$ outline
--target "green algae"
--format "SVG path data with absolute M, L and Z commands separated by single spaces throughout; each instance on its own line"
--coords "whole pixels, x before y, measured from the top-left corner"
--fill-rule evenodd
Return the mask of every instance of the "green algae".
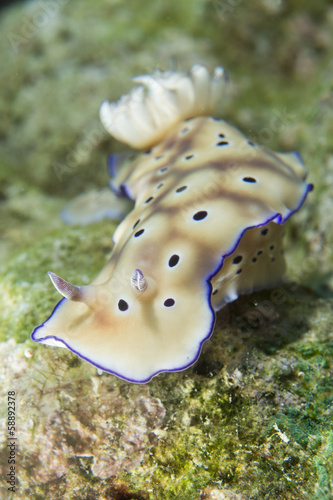
M 208 379 L 191 373 L 174 376 L 160 376 L 162 380 L 154 379 L 151 384 L 152 393 L 168 399 L 167 432 L 152 454 L 143 466 L 145 481 L 148 474 L 150 484 L 154 486 L 154 497 L 177 498 L 195 498 L 196 492 L 209 484 L 215 484 L 239 491 L 257 499 L 276 497 L 302 499 L 323 488 L 323 475 L 325 470 L 326 480 L 332 475 L 331 459 L 329 453 L 322 457 L 327 441 L 325 434 L 332 425 L 332 379 L 328 380 L 329 370 L 333 360 L 331 352 L 326 356 L 327 372 L 321 373 L 317 360 L 300 354 L 295 358 L 292 353 L 293 348 L 277 349 L 272 371 L 272 361 L 261 351 L 250 350 L 251 342 L 260 341 L 260 332 L 255 332 L 256 339 L 249 339 L 244 345 L 234 348 L 239 361 L 243 358 L 241 351 L 246 351 L 246 363 L 238 362 L 237 369 L 229 359 L 218 376 Z M 143 486 L 140 476 L 142 469 L 140 468 L 125 477 L 134 485 Z M 179 377 L 183 388 L 173 392 L 173 399 L 170 406 L 169 388 L 180 383 Z M 287 305 L 293 317 L 295 312 L 291 303 Z M 301 338 L 293 346 L 303 348 Z M 309 381 L 314 389 L 309 397 Z M 303 299 L 301 305 L 304 310 L 307 300 Z M 223 333 L 217 330 L 214 335 L 219 337 Z M 227 328 L 222 336 L 230 335 Z M 168 479 L 171 473 L 173 485 Z M 259 295 L 254 300 L 264 297 Z
M 1 341 L 12 338 L 19 342 L 23 342 L 27 339 L 29 332 L 48 317 L 59 299 L 59 295 L 54 289 L 47 275 L 50 270 L 65 275 L 67 279 L 75 283 L 90 282 L 104 264 L 112 246 L 112 235 L 116 226 L 111 222 L 106 221 L 99 224 L 92 225 L 85 229 L 74 227 L 67 227 L 63 224 L 61 229 L 52 232 L 41 241 L 39 239 L 29 246 L 26 251 L 20 252 L 2 269 L 0 287 L 4 306 L 1 312 Z M 44 210 L 41 205 L 40 210 Z
M 333 432 L 326 432 L 323 438 L 323 443 L 322 449 L 318 455 L 314 458 L 314 464 L 316 468 L 318 480 L 318 484 L 314 498 L 321 500 L 327 500 L 331 499 L 333 494 L 332 488 L 332 484 L 331 477 L 332 479 L 333 462 L 332 458 L 333 454 Z

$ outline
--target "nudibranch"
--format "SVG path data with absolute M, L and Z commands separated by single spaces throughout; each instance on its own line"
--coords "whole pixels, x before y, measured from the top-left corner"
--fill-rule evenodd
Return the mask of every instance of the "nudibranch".
M 204 342 L 211 336 L 215 321 L 215 312 L 242 294 L 273 286 L 279 282 L 285 268 L 282 246 L 283 224 L 303 203 L 312 185 L 305 182 L 307 171 L 298 153 L 276 153 L 255 144 L 224 120 L 210 117 L 225 85 L 224 69 L 217 67 L 212 75 L 203 65 L 194 65 L 189 73 L 165 71 L 134 78 L 141 85 L 115 103 L 103 102 L 99 116 L 107 131 L 120 141 L 141 151 L 135 159 L 121 164 L 111 156 L 109 168 L 112 175 L 111 188 L 120 195 L 125 195 L 135 202 L 133 210 L 122 221 L 115 232 L 113 253 L 103 269 L 90 285 L 73 285 L 53 273 L 49 273 L 52 282 L 63 297 L 49 318 L 32 332 L 32 339 L 46 344 L 66 347 L 100 369 L 132 382 L 144 383 L 160 372 L 184 370 L 196 361 Z

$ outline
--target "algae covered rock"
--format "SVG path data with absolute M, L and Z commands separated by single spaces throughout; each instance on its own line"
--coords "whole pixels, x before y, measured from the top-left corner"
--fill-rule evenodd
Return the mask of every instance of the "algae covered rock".
M 17 462 L 20 495 L 30 496 L 32 483 L 39 484 L 49 484 L 66 476 L 70 468 L 75 464 L 86 474 L 102 479 L 106 479 L 118 476 L 120 472 L 136 468 L 142 461 L 146 450 L 157 441 L 165 413 L 165 409 L 159 400 L 150 396 L 148 386 L 131 386 L 127 384 L 120 385 L 115 378 L 98 376 L 93 368 L 87 370 L 87 366 L 76 358 L 63 356 L 59 357 L 54 353 L 49 357 L 22 344 L 16 345 L 12 339 L 1 344 L 1 378 L 6 382 L 1 386 L 2 400 L 9 393 L 15 392 L 17 396 L 17 428 L 19 457 Z M 2 453 L 1 467 L 3 475 L 7 469 L 6 462 L 6 453 Z M 5 487 L 1 496 L 5 498 Z
M 333 493 L 332 432 L 333 308 L 332 275 L 333 222 L 332 87 L 332 8 L 328 2 L 257 0 L 248 4 L 232 1 L 125 2 L 121 1 L 46 1 L 17 3 L 2 10 L 0 21 L 3 50 L 1 54 L 1 87 L 0 242 L 1 270 L 0 350 L 1 498 L 142 499 L 264 499 L 269 498 L 329 500 Z M 98 120 L 98 109 L 104 98 L 115 99 L 130 88 L 129 77 L 141 73 L 150 73 L 156 65 L 165 70 L 174 59 L 178 69 L 186 69 L 196 62 L 225 66 L 230 75 L 230 92 L 219 108 L 219 114 L 264 146 L 278 150 L 300 150 L 315 188 L 302 211 L 289 224 L 286 253 L 289 266 L 287 276 L 279 287 L 242 298 L 224 308 L 218 315 L 216 329 L 196 365 L 183 372 L 156 376 L 149 385 L 132 385 L 97 370 L 66 350 L 37 345 L 29 340 L 31 330 L 48 316 L 59 298 L 45 274 L 51 269 L 74 283 L 89 283 L 110 255 L 116 222 L 104 221 L 85 227 L 67 227 L 58 217 L 63 204 L 74 195 L 107 185 L 106 154 L 120 150 L 120 145 L 106 137 Z M 8 392 L 15 392 L 16 444 L 15 493 L 8 490 Z

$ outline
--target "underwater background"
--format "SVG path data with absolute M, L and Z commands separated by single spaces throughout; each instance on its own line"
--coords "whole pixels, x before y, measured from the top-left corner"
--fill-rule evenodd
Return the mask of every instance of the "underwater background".
M 155 0 L 99 0 L 40 0 L 8 3 L 0 11 L 0 341 L 0 498 L 12 499 L 219 500 L 307 499 L 330 500 L 333 496 L 333 227 L 333 2 L 298 0 Z M 106 220 L 83 227 L 65 225 L 59 214 L 66 201 L 81 193 L 107 185 L 106 155 L 126 149 L 107 135 L 99 121 L 98 111 L 103 99 L 115 100 L 132 88 L 131 76 L 171 67 L 185 71 L 195 63 L 224 67 L 229 75 L 230 86 L 216 113 L 263 146 L 280 151 L 299 150 L 309 170 L 309 181 L 316 185 L 303 207 L 287 224 L 287 275 L 281 287 L 242 297 L 219 311 L 215 331 L 196 364 L 184 372 L 159 374 L 148 385 L 134 385 L 98 370 L 65 349 L 37 345 L 30 340 L 31 331 L 50 314 L 59 297 L 46 274 L 50 269 L 73 283 L 89 283 L 109 257 L 117 221 Z M 8 392 L 16 392 L 16 433 L 15 492 L 8 491 Z

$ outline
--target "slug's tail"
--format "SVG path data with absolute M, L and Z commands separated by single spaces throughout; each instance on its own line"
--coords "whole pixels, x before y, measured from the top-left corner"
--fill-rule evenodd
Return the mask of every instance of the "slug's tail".
M 157 71 L 151 75 L 141 75 L 132 79 L 142 85 L 133 89 L 129 94 L 122 97 L 116 102 L 104 101 L 100 109 L 100 118 L 104 127 L 112 136 L 136 149 L 146 149 L 158 143 L 174 125 L 188 118 L 204 115 L 211 115 L 217 102 L 220 97 L 226 82 L 226 76 L 222 67 L 216 67 L 212 75 L 205 66 L 196 63 L 191 69 L 189 73 L 169 71 Z

